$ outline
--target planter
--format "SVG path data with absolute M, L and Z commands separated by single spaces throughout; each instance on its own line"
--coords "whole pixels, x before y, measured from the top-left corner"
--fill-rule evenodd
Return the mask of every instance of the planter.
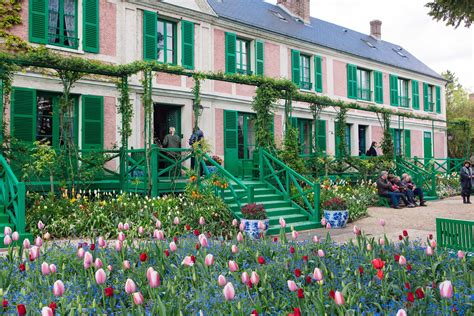
M 261 220 L 253 220 L 241 219 L 241 223 L 243 224 L 243 230 L 246 235 L 253 239 L 259 239 L 260 237 L 260 232 L 261 232 L 257 224 L 261 221 L 265 224 L 265 228 L 264 233 L 268 230 L 269 226 L 269 219 Z
M 346 226 L 349 216 L 348 210 L 337 210 L 339 211 L 331 210 L 324 210 L 324 217 L 326 220 L 331 226 L 331 228 L 342 228 Z

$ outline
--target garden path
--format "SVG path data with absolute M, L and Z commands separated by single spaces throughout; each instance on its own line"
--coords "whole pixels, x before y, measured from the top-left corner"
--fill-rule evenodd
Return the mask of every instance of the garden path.
M 395 209 L 384 207 L 371 207 L 368 211 L 368 216 L 355 222 L 348 224 L 344 229 L 332 229 L 328 230 L 324 228 L 301 232 L 299 240 L 310 239 L 315 235 L 325 237 L 328 231 L 334 241 L 342 243 L 354 238 L 353 227 L 356 224 L 366 235 L 376 237 L 382 237 L 385 231 L 388 238 L 393 241 L 397 241 L 403 230 L 407 230 L 411 239 L 419 238 L 424 241 L 430 233 L 436 237 L 436 218 L 447 218 L 474 221 L 474 204 L 463 204 L 460 196 L 440 200 L 427 202 L 428 206 L 426 207 Z M 386 223 L 385 227 L 380 226 L 379 219 L 384 219 Z

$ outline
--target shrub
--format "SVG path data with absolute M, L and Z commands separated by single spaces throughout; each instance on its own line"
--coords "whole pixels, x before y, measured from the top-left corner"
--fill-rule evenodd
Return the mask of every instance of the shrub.
M 322 206 L 323 210 L 332 210 L 334 211 L 347 210 L 347 206 L 346 202 L 342 199 L 337 197 L 334 197 L 322 203 Z
M 259 204 L 252 203 L 246 205 L 241 208 L 242 215 L 244 219 L 253 220 L 262 220 L 267 218 L 266 212 L 263 205 Z

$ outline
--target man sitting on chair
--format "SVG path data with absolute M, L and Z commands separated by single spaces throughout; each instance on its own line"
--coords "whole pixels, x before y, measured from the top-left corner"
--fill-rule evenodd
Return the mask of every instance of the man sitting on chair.
M 391 206 L 396 209 L 400 209 L 399 204 L 401 198 L 404 197 L 402 193 L 398 192 L 393 192 L 392 189 L 393 184 L 388 181 L 388 172 L 386 171 L 382 171 L 380 176 L 376 183 L 377 184 L 378 194 L 379 196 L 390 199 L 391 201 Z

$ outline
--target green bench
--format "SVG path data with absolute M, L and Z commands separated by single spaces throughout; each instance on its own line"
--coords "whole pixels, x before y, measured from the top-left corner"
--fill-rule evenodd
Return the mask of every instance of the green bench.
M 391 207 L 389 199 L 384 197 L 378 196 L 378 200 L 376 206 L 385 207 L 391 208 L 389 207 Z
M 440 218 L 436 218 L 436 224 L 437 242 L 440 247 L 456 250 L 461 250 L 470 252 L 474 252 L 474 221 L 459 220 Z

